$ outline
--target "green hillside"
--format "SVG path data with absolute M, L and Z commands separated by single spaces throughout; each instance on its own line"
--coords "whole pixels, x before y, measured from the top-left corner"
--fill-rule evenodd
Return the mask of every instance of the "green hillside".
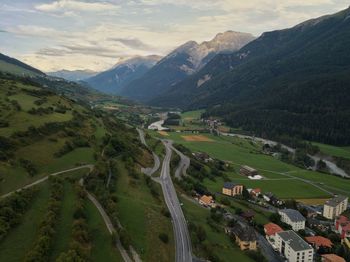
M 34 68 L 20 61 L 2 54 L 0 52 L 0 71 L 22 76 L 32 76 L 45 75 L 41 71 Z

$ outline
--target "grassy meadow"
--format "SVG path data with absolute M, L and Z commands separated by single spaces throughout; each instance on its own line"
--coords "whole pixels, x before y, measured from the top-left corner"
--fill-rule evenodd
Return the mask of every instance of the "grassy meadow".
M 117 177 L 116 192 L 118 199 L 118 215 L 120 222 L 130 236 L 133 244 L 144 261 L 174 261 L 175 252 L 172 225 L 170 219 L 162 214 L 162 209 L 165 208 L 165 203 L 161 191 L 160 186 L 156 185 L 160 194 L 157 200 L 151 193 L 145 182 L 144 178 L 140 175 L 139 179 L 134 179 L 130 177 L 124 167 L 120 163 Z M 169 238 L 169 242 L 166 244 L 161 241 L 158 236 L 162 233 L 166 233 Z
M 234 167 L 235 171 L 227 173 L 230 179 L 243 184 L 249 188 L 254 188 L 259 187 L 265 192 L 273 192 L 279 197 L 284 199 L 291 198 L 301 199 L 324 198 L 330 197 L 330 194 L 307 182 L 299 179 L 305 179 L 328 191 L 339 194 L 350 195 L 350 184 L 347 180 L 334 176 L 317 172 L 305 170 L 281 161 L 271 156 L 263 154 L 261 151 L 262 145 L 248 140 L 235 137 L 228 137 L 216 136 L 209 134 L 204 134 L 212 142 L 200 141 L 189 141 L 183 138 L 194 134 L 184 132 L 180 133 L 176 132 L 169 132 L 167 138 L 185 146 L 193 152 L 206 152 L 212 157 L 229 162 Z M 239 175 L 239 167 L 242 165 L 248 165 L 257 169 L 265 179 L 261 180 L 251 180 L 244 176 Z M 224 181 L 217 177 L 216 181 L 204 180 L 204 185 L 214 192 L 221 191 L 222 185 Z M 149 131 L 152 136 L 163 137 L 158 133 Z

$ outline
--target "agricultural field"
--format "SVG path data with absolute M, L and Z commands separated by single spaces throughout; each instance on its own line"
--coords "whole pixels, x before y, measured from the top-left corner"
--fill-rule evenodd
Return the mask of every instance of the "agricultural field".
M 262 145 L 248 140 L 235 137 L 220 137 L 209 134 L 201 134 L 202 139 L 204 136 L 211 141 L 187 141 L 183 136 L 190 135 L 184 132 L 180 133 L 173 132 L 169 132 L 167 139 L 171 139 L 178 143 L 183 145 L 193 152 L 207 152 L 211 157 L 226 161 L 234 167 L 234 171 L 226 173 L 231 180 L 241 183 L 250 188 L 260 187 L 264 192 L 272 192 L 282 199 L 286 199 L 290 198 L 301 199 L 329 198 L 330 194 L 325 191 L 328 191 L 339 194 L 350 195 L 350 183 L 344 183 L 344 179 L 326 174 L 305 170 L 281 161 L 271 156 L 263 154 L 261 151 Z M 244 176 L 239 175 L 239 167 L 242 165 L 248 165 L 257 169 L 265 179 L 259 180 L 251 180 Z M 222 178 L 218 178 L 214 181 L 207 179 L 202 183 L 209 189 L 214 192 L 220 192 L 224 181 Z M 155 132 L 149 132 L 154 136 L 160 136 Z
M 144 176 L 140 174 L 137 179 L 132 178 L 125 169 L 121 163 L 118 168 L 118 172 L 116 180 L 116 193 L 118 200 L 117 204 L 118 212 L 118 216 L 121 224 L 125 229 L 130 237 L 133 245 L 140 255 L 143 260 L 148 261 L 174 261 L 175 252 L 172 225 L 169 217 L 167 217 L 162 213 L 166 208 L 161 189 L 159 185 L 155 184 L 159 196 L 152 195 L 149 187 L 146 185 Z M 158 238 L 161 233 L 167 234 L 169 239 L 169 243 L 164 243 Z
M 249 262 L 253 261 L 242 251 L 234 244 L 224 232 L 223 228 L 218 232 L 208 225 L 207 220 L 210 214 L 209 208 L 208 210 L 184 198 L 180 198 L 183 205 L 183 209 L 186 220 L 193 223 L 197 226 L 201 226 L 205 230 L 206 234 L 206 238 L 203 243 L 203 245 L 208 245 L 212 247 L 213 253 L 223 261 L 231 261 L 234 257 L 236 261 L 245 262 Z M 203 249 L 197 250 L 197 249 L 193 252 L 199 257 L 203 257 Z M 193 241 L 193 237 L 191 240 Z

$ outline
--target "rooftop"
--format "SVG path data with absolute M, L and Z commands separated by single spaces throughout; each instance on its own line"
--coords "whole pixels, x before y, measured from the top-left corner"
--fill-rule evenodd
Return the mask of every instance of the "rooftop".
M 337 196 L 327 201 L 326 201 L 325 205 L 332 206 L 330 207 L 335 207 L 339 205 L 342 202 L 348 198 L 349 197 L 338 195 L 340 196 Z
M 211 203 L 213 200 L 212 196 L 203 195 L 200 199 L 200 201 L 201 201 L 206 204 L 208 205 L 211 204 Z
M 276 233 L 281 232 L 284 230 L 279 226 L 277 224 L 271 223 L 269 223 L 264 225 L 264 229 L 267 236 L 275 235 Z
M 307 242 L 311 244 L 315 244 L 316 246 L 321 247 L 319 246 L 327 247 L 331 248 L 333 245 L 333 243 L 327 238 L 320 236 L 310 236 L 305 238 Z
M 231 189 L 235 187 L 236 186 L 238 185 L 232 182 L 225 182 L 223 186 L 223 187 L 227 189 Z
M 291 230 L 287 231 L 285 231 L 277 233 L 282 239 L 284 242 L 288 243 L 291 248 L 295 251 L 300 251 L 310 249 L 312 249 L 309 244 L 302 239 L 298 234 Z
M 299 211 L 292 209 L 283 209 L 278 212 L 283 213 L 287 215 L 292 222 L 297 222 L 304 221 L 306 220 Z
M 256 172 L 257 170 L 253 168 L 246 165 L 244 165 L 240 167 L 250 172 Z
M 327 261 L 334 262 L 346 262 L 345 259 L 335 254 L 325 254 L 320 256 L 324 257 L 323 258 L 327 259 Z
M 235 227 L 232 228 L 232 233 L 238 237 L 241 241 L 245 241 L 249 242 L 256 241 L 257 239 L 257 235 L 256 237 L 255 231 L 252 227 L 248 226 L 243 226 L 240 224 L 236 224 Z

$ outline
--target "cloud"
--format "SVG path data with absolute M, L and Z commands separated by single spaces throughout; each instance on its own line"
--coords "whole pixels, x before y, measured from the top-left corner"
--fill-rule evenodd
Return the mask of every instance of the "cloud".
M 118 42 L 123 44 L 124 45 L 133 49 L 149 51 L 149 50 L 153 50 L 156 48 L 147 44 L 136 38 L 110 38 L 107 40 Z
M 0 29 L 0 33 L 7 33 L 7 31 L 5 30 Z
M 108 2 L 89 2 L 74 0 L 58 0 L 48 4 L 40 4 L 35 6 L 36 9 L 40 11 L 47 12 L 57 12 L 74 11 L 92 12 L 111 11 L 115 10 L 114 11 L 119 9 L 119 6 L 112 4 Z

